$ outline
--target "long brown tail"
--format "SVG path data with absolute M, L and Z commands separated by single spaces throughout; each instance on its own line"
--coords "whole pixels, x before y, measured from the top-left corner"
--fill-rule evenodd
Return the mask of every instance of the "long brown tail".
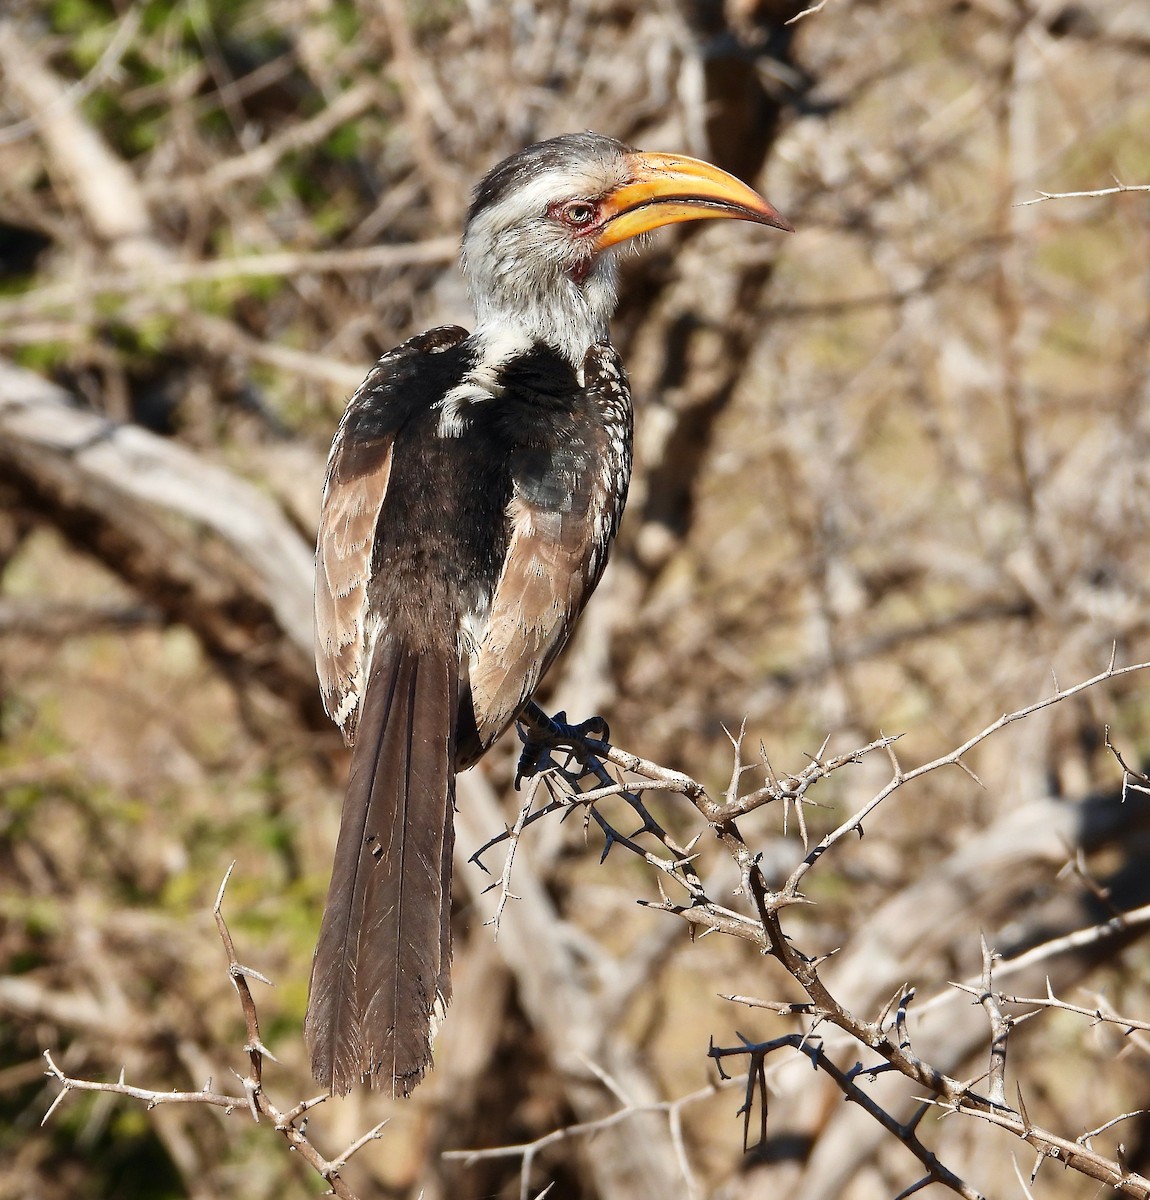
M 453 656 L 411 652 L 386 635 L 377 642 L 359 724 L 342 814 L 330 886 L 312 969 L 305 1035 L 315 1078 L 335 1094 L 346 1094 L 359 1080 L 406 1097 L 429 1068 L 435 1024 L 450 997 L 450 918 L 453 835 L 454 751 L 458 668 Z

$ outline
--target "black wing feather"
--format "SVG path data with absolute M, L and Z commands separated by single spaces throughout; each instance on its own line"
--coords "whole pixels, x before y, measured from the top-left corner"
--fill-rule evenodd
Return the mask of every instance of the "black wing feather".
M 328 897 L 312 969 L 305 1035 L 315 1077 L 339 1095 L 361 1080 L 406 1096 L 430 1066 L 434 1022 L 445 1001 L 444 985 L 450 957 L 450 878 L 454 784 L 453 751 L 459 685 L 453 632 L 445 631 L 416 651 L 387 629 L 381 614 L 371 612 L 371 580 L 375 541 L 390 479 L 395 442 L 406 420 L 427 399 L 408 389 L 421 356 L 458 345 L 467 335 L 462 329 L 447 327 L 419 336 L 383 358 L 352 400 L 337 433 L 329 463 L 317 560 L 317 659 L 326 705 L 354 747 Z
M 513 464 L 514 490 L 507 512 L 510 531 L 509 547 L 491 605 L 486 631 L 468 670 L 469 693 L 460 727 L 459 767 L 475 761 L 514 720 L 561 649 L 603 573 L 625 504 L 632 462 L 633 412 L 625 371 L 615 350 L 605 343 L 589 348 L 583 366 L 582 411 L 575 416 L 582 444 L 557 446 L 543 464 L 536 449 L 526 449 Z

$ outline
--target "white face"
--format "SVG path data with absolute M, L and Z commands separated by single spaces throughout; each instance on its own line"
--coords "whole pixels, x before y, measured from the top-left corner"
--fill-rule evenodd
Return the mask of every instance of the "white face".
M 536 272 L 542 269 L 580 275 L 593 255 L 592 243 L 579 221 L 584 212 L 593 222 L 595 201 L 626 181 L 622 164 L 602 164 L 579 172 L 548 170 L 477 215 L 469 225 L 464 245 L 467 262 L 477 275 L 492 269 L 505 273 L 514 272 L 517 266 Z
M 627 181 L 626 163 L 618 153 L 602 154 L 578 167 L 553 167 L 526 178 L 474 215 L 467 228 L 463 246 L 463 268 L 481 325 L 513 325 L 561 350 L 578 367 L 589 344 L 604 340 L 615 301 L 615 265 L 612 251 L 597 252 L 594 246 L 595 202 Z

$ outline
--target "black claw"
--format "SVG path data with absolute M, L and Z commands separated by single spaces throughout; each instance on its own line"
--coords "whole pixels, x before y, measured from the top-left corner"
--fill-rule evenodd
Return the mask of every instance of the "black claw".
M 589 773 L 584 769 L 576 776 L 560 767 L 551 754 L 553 749 L 567 745 L 582 746 L 594 751 L 608 744 L 610 735 L 608 723 L 602 717 L 594 716 L 578 724 L 568 724 L 566 712 L 561 711 L 546 719 L 550 728 L 540 736 L 525 723 L 519 723 L 516 728 L 523 745 L 515 776 L 515 789 L 519 789 L 523 781 L 547 769 L 557 768 L 570 778 L 581 779 Z
M 610 733 L 607 721 L 600 716 L 594 716 L 576 724 L 567 723 L 565 712 L 559 712 L 551 719 L 556 740 L 586 745 L 590 743 L 601 745 L 609 743 Z
M 593 716 L 576 727 L 584 738 L 607 744 L 610 740 L 610 729 L 607 720 L 600 716 Z
M 516 769 L 514 784 L 515 790 L 519 790 L 523 782 L 553 765 L 549 749 L 544 743 L 533 741 L 521 725 L 518 730 L 524 745 Z

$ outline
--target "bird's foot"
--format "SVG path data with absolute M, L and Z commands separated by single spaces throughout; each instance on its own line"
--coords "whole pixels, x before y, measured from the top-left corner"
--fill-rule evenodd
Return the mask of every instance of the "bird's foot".
M 549 716 L 533 702 L 524 712 L 517 726 L 523 746 L 515 778 L 516 789 L 526 779 L 547 770 L 555 770 L 567 780 L 574 792 L 580 791 L 579 783 L 589 777 L 597 778 L 596 771 L 588 764 L 609 749 L 609 726 L 604 718 L 595 716 L 576 724 L 568 723 L 565 711 Z M 566 762 L 560 763 L 554 756 L 555 751 L 566 752 Z
M 556 740 L 577 749 L 585 748 L 591 752 L 597 754 L 606 750 L 609 744 L 610 732 L 608 722 L 602 716 L 593 716 L 577 724 L 567 724 L 566 713 L 561 711 L 550 718 L 555 734 Z

